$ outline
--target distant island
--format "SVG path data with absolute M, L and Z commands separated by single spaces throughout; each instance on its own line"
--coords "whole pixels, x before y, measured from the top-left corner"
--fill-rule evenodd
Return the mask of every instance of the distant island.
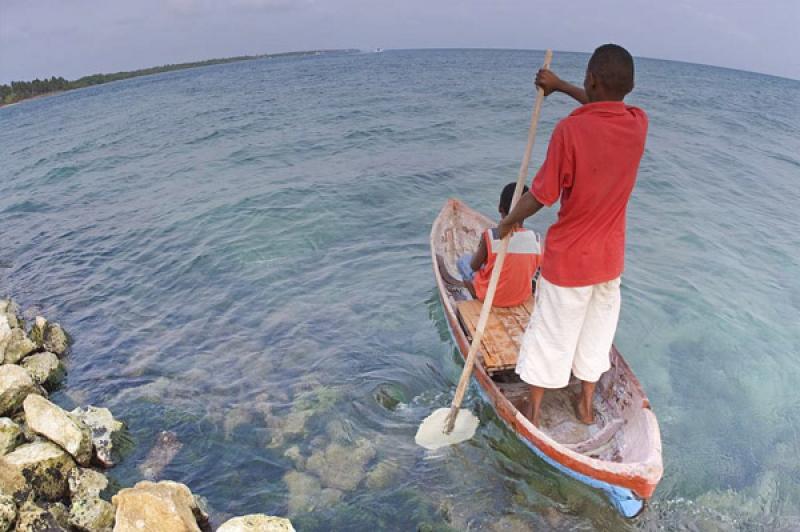
M 16 103 L 28 99 L 64 91 L 81 88 L 136 77 L 192 68 L 243 61 L 270 58 L 285 58 L 309 56 L 327 54 L 358 53 L 360 50 L 348 49 L 340 50 L 319 50 L 288 52 L 272 54 L 249 55 L 207 60 L 196 62 L 163 65 L 144 69 L 106 74 L 94 74 L 70 81 L 63 78 L 54 76 L 49 79 L 28 81 L 13 81 L 9 84 L 0 84 L 0 106 Z

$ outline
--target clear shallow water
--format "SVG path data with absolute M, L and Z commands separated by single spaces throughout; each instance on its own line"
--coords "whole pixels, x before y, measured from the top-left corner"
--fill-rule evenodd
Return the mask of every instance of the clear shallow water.
M 430 225 L 446 197 L 456 196 L 491 214 L 501 186 L 516 177 L 533 99 L 531 80 L 543 54 L 523 51 L 400 51 L 375 54 L 237 63 L 124 81 L 0 109 L 0 229 L 0 292 L 13 294 L 23 306 L 63 323 L 75 338 L 66 386 L 54 396 L 59 403 L 103 403 L 128 422 L 138 446 L 111 475 L 122 485 L 132 484 L 159 430 L 175 430 L 184 446 L 161 476 L 181 481 L 208 498 L 216 519 L 249 512 L 290 514 L 300 530 L 414 530 L 424 524 L 461 530 L 585 529 L 790 530 L 800 529 L 800 253 L 800 194 L 800 82 L 742 72 L 663 61 L 638 60 L 636 90 L 629 100 L 650 112 L 650 137 L 631 205 L 622 315 L 616 342 L 645 386 L 661 424 L 666 475 L 644 516 L 629 523 L 619 518 L 599 494 L 554 472 L 528 451 L 473 394 L 469 400 L 483 421 L 477 436 L 467 444 L 431 455 L 413 445 L 416 426 L 433 408 L 447 404 L 460 371 L 435 292 L 427 243 Z M 552 126 L 575 106 L 558 94 L 545 102 L 534 161 L 541 161 Z M 587 55 L 556 53 L 553 68 L 571 81 L 581 81 Z M 543 231 L 556 215 L 551 209 L 529 225 Z M 387 475 L 347 475 L 377 469 Z

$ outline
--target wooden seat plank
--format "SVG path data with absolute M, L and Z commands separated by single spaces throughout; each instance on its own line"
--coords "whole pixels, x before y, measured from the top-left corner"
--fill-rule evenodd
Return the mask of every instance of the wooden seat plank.
M 528 308 L 523 304 L 517 307 L 503 308 L 496 307 L 492 309 L 481 343 L 484 365 L 489 373 L 515 368 L 523 334 L 529 318 Z M 475 333 L 482 306 L 482 302 L 475 300 L 458 302 L 458 312 L 468 330 L 470 337 Z M 532 306 L 532 301 L 527 302 Z

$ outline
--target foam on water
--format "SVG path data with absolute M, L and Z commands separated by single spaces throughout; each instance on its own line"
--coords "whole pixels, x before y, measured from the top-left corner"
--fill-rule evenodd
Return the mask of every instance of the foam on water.
M 215 514 L 292 513 L 299 530 L 415 529 L 423 524 L 461 529 L 700 528 L 792 529 L 800 520 L 800 399 L 795 390 L 800 377 L 800 199 L 796 187 L 800 164 L 800 82 L 736 71 L 664 61 L 638 60 L 636 90 L 629 100 L 645 108 L 652 118 L 647 150 L 631 204 L 622 315 L 616 342 L 645 386 L 662 427 L 666 477 L 644 515 L 633 523 L 623 522 L 602 496 L 541 463 L 474 395 L 464 405 L 481 416 L 481 426 L 472 440 L 431 458 L 412 441 L 418 425 L 433 409 L 448 405 L 460 371 L 435 292 L 427 241 L 430 225 L 445 199 L 453 195 L 492 215 L 500 188 L 516 176 L 534 93 L 530 81 L 543 56 L 536 51 L 415 51 L 237 63 L 134 79 L 0 108 L 0 291 L 66 326 L 75 338 L 68 381 L 56 401 L 107 404 L 131 425 L 137 450 L 110 474 L 124 484 L 133 483 L 158 432 L 171 429 L 185 445 L 162 473 L 208 497 Z M 575 106 L 564 97 L 553 96 L 544 105 L 534 163 L 541 161 L 552 126 Z M 553 69 L 578 82 L 588 56 L 556 52 Z M 366 475 L 356 487 L 336 488 L 336 470 Z M 530 224 L 543 231 L 556 215 L 551 208 Z M 303 484 L 287 474 L 297 469 L 312 478 Z

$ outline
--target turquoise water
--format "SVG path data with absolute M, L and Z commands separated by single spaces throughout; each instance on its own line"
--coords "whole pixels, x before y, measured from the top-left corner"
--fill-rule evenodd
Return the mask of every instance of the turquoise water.
M 637 61 L 637 88 L 628 101 L 646 108 L 652 120 L 648 144 L 631 204 L 622 315 L 616 341 L 650 396 L 663 433 L 665 476 L 643 517 L 625 523 L 601 495 L 557 473 L 530 453 L 471 392 L 468 402 L 482 419 L 478 435 L 467 444 L 431 454 L 412 443 L 419 421 L 451 398 L 460 369 L 435 291 L 428 248 L 429 226 L 446 198 L 455 196 L 491 215 L 501 186 L 516 178 L 534 95 L 530 80 L 543 57 L 539 51 L 399 51 L 393 52 L 237 63 L 123 81 L 0 109 L 0 293 L 12 293 L 24 307 L 63 323 L 75 338 L 66 386 L 54 396 L 61 404 L 107 404 L 129 423 L 137 447 L 111 474 L 123 486 L 141 479 L 140 469 L 159 430 L 174 430 L 184 446 L 160 476 L 184 482 L 208 499 L 216 522 L 233 513 L 290 514 L 298 530 L 447 530 L 583 529 L 800 530 L 800 319 L 800 193 L 800 82 L 705 66 L 650 60 Z M 533 163 L 541 162 L 552 126 L 575 105 L 557 94 L 546 101 Z M 556 52 L 553 68 L 567 79 L 580 82 L 587 55 Z M 543 232 L 556 216 L 551 208 L 528 225 Z

